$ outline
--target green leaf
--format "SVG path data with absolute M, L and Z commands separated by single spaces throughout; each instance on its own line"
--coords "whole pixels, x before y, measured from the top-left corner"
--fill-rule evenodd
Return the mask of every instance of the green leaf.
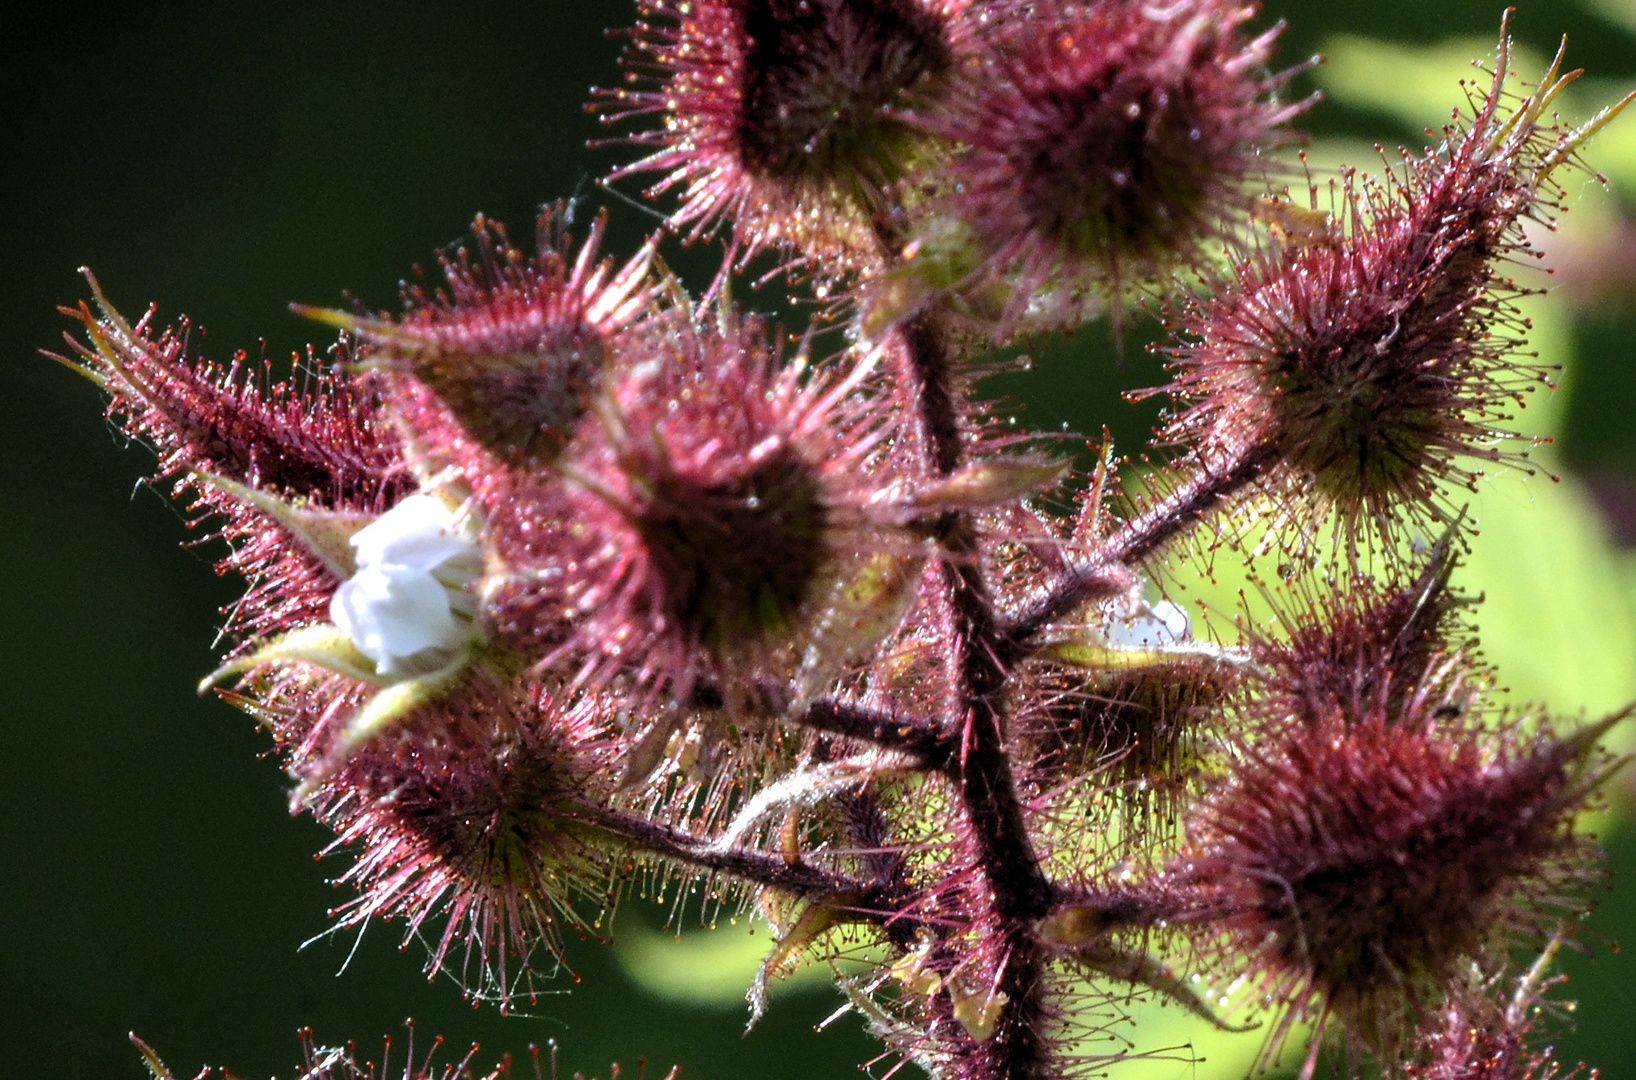
M 1349 35 L 1337 35 L 1326 39 L 1322 50 L 1327 60 L 1314 71 L 1317 80 L 1331 98 L 1348 106 L 1387 114 L 1417 132 L 1430 128 L 1437 131 L 1449 121 L 1451 107 L 1461 103 L 1459 82 L 1475 78 L 1486 82 L 1487 77 L 1474 68 L 1473 61 L 1492 61 L 1496 47 L 1496 37 L 1461 37 L 1427 45 L 1416 45 Z M 1513 67 L 1528 77 L 1547 67 L 1540 56 L 1513 44 Z
M 615 937 L 614 955 L 627 976 L 652 995 L 674 1002 L 699 1006 L 745 1009 L 747 993 L 775 942 L 765 923 L 742 915 L 733 924 L 707 930 L 699 929 L 675 934 L 650 928 L 635 918 L 622 919 Z M 830 971 L 817 965 L 799 965 L 784 979 L 776 982 L 773 989 L 829 985 Z

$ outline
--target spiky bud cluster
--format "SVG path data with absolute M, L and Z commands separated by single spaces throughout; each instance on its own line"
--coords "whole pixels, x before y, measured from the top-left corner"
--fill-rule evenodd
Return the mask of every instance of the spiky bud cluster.
M 909 294 L 953 286 L 966 307 L 1008 335 L 1022 325 L 1062 324 L 1074 314 L 1207 258 L 1206 243 L 1222 237 L 1250 208 L 1252 175 L 1267 172 L 1259 154 L 1291 137 L 1286 124 L 1306 106 L 1275 100 L 1291 73 L 1265 74 L 1277 30 L 1246 40 L 1239 31 L 1254 9 L 1230 0 L 1200 0 L 1161 6 L 1133 2 L 1019 4 L 904 0 L 708 0 L 684 5 L 646 3 L 626 61 L 631 81 L 658 85 L 604 92 L 600 102 L 605 121 L 658 117 L 660 130 L 630 137 L 655 151 L 615 174 L 665 173 L 651 193 L 679 190 L 682 203 L 670 219 L 696 236 L 731 222 L 737 258 L 774 248 L 821 280 L 867 273 L 917 282 Z M 891 309 L 913 302 L 899 296 L 883 301 Z
M 1523 293 L 1506 264 L 1533 254 L 1524 226 L 1549 227 L 1561 193 L 1552 177 L 1603 118 L 1572 132 L 1545 124 L 1546 112 L 1563 85 L 1554 66 L 1510 112 L 1501 97 L 1510 61 L 1502 43 L 1492 85 L 1466 121 L 1445 128 L 1441 145 L 1370 182 L 1348 172 L 1329 211 L 1321 210 L 1316 186 L 1306 207 L 1269 197 L 1262 207 L 1275 226 L 1268 244 L 1237 260 L 1230 285 L 1193 303 L 1181 326 L 1185 342 L 1172 353 L 1178 378 L 1167 390 L 1184 404 L 1165 434 L 1205 456 L 1235 457 L 1247 446 L 1265 446 L 1277 460 L 1279 494 L 1335 518 L 1349 544 L 1453 519 L 1459 514 L 1449 487 L 1473 489 L 1481 462 L 1521 464 L 1527 453 L 1506 447 L 1517 438 L 1500 426 L 1537 386 L 1548 383 L 1548 370 L 1520 353 L 1527 327 L 1514 302 Z
M 727 262 L 701 303 L 663 268 L 656 238 L 622 264 L 599 260 L 603 218 L 576 247 L 560 208 L 543 213 L 533 255 L 488 221 L 393 313 L 304 311 L 344 330 L 329 373 L 305 391 L 190 356 L 185 334 L 125 322 L 96 288 L 71 363 L 110 393 L 112 417 L 159 450 L 163 471 L 231 544 L 223 565 L 251 582 L 229 621 L 230 655 L 204 683 L 266 724 L 294 782 L 293 808 L 319 816 L 355 854 L 339 923 L 399 919 L 473 995 L 508 1004 L 564 960 L 563 928 L 604 934 L 623 891 L 698 887 L 707 903 L 754 902 L 776 941 L 748 996 L 758 1017 L 770 982 L 805 957 L 865 956 L 841 987 L 892 1051 L 949 1080 L 1042 1080 L 1112 1063 L 1082 1048 L 1121 1023 L 1132 994 L 1154 994 L 1225 1026 L 1168 957 L 1250 985 L 1273 1019 L 1270 1055 L 1300 1019 L 1323 1031 L 1407 1077 L 1543 1078 L 1552 1065 L 1524 1045 L 1538 971 L 1508 1008 L 1489 1001 L 1517 947 L 1540 945 L 1585 911 L 1597 853 L 1574 823 L 1614 765 L 1595 745 L 1612 722 L 1560 730 L 1539 708 L 1507 706 L 1476 650 L 1477 606 L 1449 585 L 1466 522 L 1451 500 L 1482 463 L 1512 463 L 1500 414 L 1536 378 L 1502 264 L 1532 252 L 1523 225 L 1547 220 L 1560 196 L 1552 178 L 1611 113 L 1568 131 L 1547 114 L 1567 75 L 1513 93 L 1506 42 L 1468 120 L 1378 182 L 1340 179 L 1334 217 L 1277 198 L 1264 163 L 1302 107 L 1277 100 L 1290 74 L 1268 73 L 1276 31 L 1248 32 L 1252 9 L 1233 1 L 647 0 L 626 61 L 634 85 L 598 97 L 609 116 L 656 119 L 641 170 L 683 196 L 669 223 L 693 236 L 730 228 Z M 1119 482 L 1111 452 L 1083 479 L 973 392 L 985 345 L 1020 330 L 1067 323 L 1187 266 L 1201 287 L 1181 296 L 1167 440 L 1181 452 L 1150 484 Z M 1273 626 L 1243 626 L 1235 639 L 1165 594 L 1163 561 L 1230 548 L 1252 567 L 1281 544 Z M 729 302 L 731 275 L 762 249 L 803 267 L 821 311 L 799 343 Z M 1409 542 L 1434 521 L 1453 522 L 1429 549 Z
M 1461 600 L 1448 591 L 1449 555 L 1445 540 L 1419 578 L 1395 590 L 1367 581 L 1313 604 L 1284 639 L 1251 638 L 1247 681 L 1257 693 L 1244 702 L 1238 759 L 1208 788 L 1188 821 L 1188 844 L 1174 870 L 1192 880 L 1209 881 L 1211 946 L 1246 958 L 1261 997 L 1287 1007 L 1274 1040 L 1298 1017 L 1341 1026 L 1353 1047 L 1367 1047 L 1388 1061 L 1399 1058 L 1414 1023 L 1447 998 L 1472 963 L 1501 963 L 1518 941 L 1543 941 L 1554 926 L 1578 916 L 1577 888 L 1594 875 L 1595 850 L 1574 832 L 1573 820 L 1609 767 L 1595 749 L 1596 728 L 1561 739 L 1535 718 L 1494 712 L 1481 671 L 1455 643 Z
M 852 267 L 879 263 L 874 219 L 886 209 L 887 193 L 903 174 L 914 137 L 900 112 L 935 89 L 953 65 L 953 22 L 961 5 L 934 0 L 770 0 L 766 2 L 645 0 L 627 59 L 631 81 L 653 80 L 657 86 L 604 92 L 601 103 L 606 120 L 661 116 L 661 130 L 632 140 L 655 151 L 617 174 L 666 173 L 654 192 L 679 189 L 683 203 L 670 220 L 701 235 L 730 222 L 741 258 L 775 247 Z
M 1549 1048 L 1531 1048 L 1527 1039 L 1546 1006 L 1541 1000 L 1552 984 L 1565 980 L 1565 976 L 1545 977 L 1563 941 L 1559 933 L 1516 981 L 1509 997 L 1492 993 L 1506 987 L 1498 977 L 1453 997 L 1444 1009 L 1441 1024 L 1431 1023 L 1418 1035 L 1418 1044 L 1400 1072 L 1404 1080 L 1570 1080 L 1583 1074 L 1583 1065 L 1563 1071 Z
M 1246 180 L 1269 169 L 1259 155 L 1290 136 L 1285 126 L 1304 106 L 1279 103 L 1273 95 L 1292 74 L 1265 75 L 1277 29 L 1246 41 L 1238 31 L 1255 10 L 1232 0 L 1203 0 L 1163 5 L 1136 2 L 1056 5 L 1005 20 L 985 35 L 963 74 L 967 83 L 928 124 L 960 147 L 948 168 L 949 211 L 969 230 L 988 276 L 1009 280 L 1012 318 L 1043 302 L 1072 313 L 1084 295 L 1115 300 L 1181 266 L 1197 265 L 1209 256 L 1204 245 L 1221 237 L 1249 207 Z
M 872 406 L 866 390 L 879 354 L 846 355 L 830 371 L 808 372 L 805 355 L 780 368 L 760 324 L 731 317 L 713 328 L 678 319 L 657 328 L 604 407 L 595 437 L 571 471 L 573 511 L 585 527 L 603 530 L 607 561 L 583 567 L 607 598 L 588 614 L 587 639 L 641 654 L 641 678 L 685 700 L 702 677 L 724 698 L 736 700 L 762 679 L 785 680 L 798 669 L 804 682 L 822 682 L 842 662 L 895 622 L 918 566 L 920 541 L 904 528 L 904 494 L 883 467 L 890 459 L 895 438 L 893 419 Z
M 1487 958 L 1581 913 L 1556 898 L 1574 894 L 1595 865 L 1590 849 L 1573 832 L 1573 819 L 1600 773 L 1583 761 L 1589 749 L 1582 739 L 1555 740 L 1508 719 L 1497 732 L 1434 722 L 1431 716 L 1414 713 L 1387 721 L 1300 729 L 1246 755 L 1234 770 L 1232 784 L 1208 795 L 1190 828 L 1198 857 L 1183 856 L 1188 872 L 1210 878 L 1224 910 L 1211 924 L 1228 932 L 1224 948 L 1250 957 L 1260 993 L 1320 1022 L 1331 1018 L 1361 1045 L 1393 1058 L 1416 1011 L 1441 1001 L 1469 961 Z

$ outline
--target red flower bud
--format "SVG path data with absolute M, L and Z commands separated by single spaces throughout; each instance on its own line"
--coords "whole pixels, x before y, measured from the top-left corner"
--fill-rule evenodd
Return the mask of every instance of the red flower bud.
M 950 20 L 957 4 L 944 0 L 646 0 L 625 61 L 633 82 L 650 75 L 660 84 L 652 89 L 625 89 L 598 94 L 606 121 L 654 115 L 663 127 L 630 140 L 656 149 L 649 156 L 614 173 L 615 178 L 639 172 L 665 173 L 651 193 L 679 189 L 682 202 L 670 220 L 700 236 L 730 221 L 740 258 L 771 247 L 793 253 L 820 275 L 880 262 L 873 218 L 882 210 L 885 191 L 901 176 L 912 150 L 912 135 L 897 112 L 936 85 L 952 63 Z
M 1517 941 L 1544 938 L 1559 919 L 1581 913 L 1584 902 L 1569 898 L 1595 873 L 1595 845 L 1574 831 L 1573 819 L 1608 770 L 1593 748 L 1606 723 L 1563 739 L 1541 731 L 1539 722 L 1504 716 L 1487 729 L 1480 720 L 1415 711 L 1351 725 L 1338 715 L 1324 722 L 1290 728 L 1249 749 L 1204 801 L 1187 828 L 1194 855 L 1183 860 L 1184 874 L 1209 888 L 1224 914 L 1212 924 L 1212 948 L 1245 958 L 1258 998 L 1286 1007 L 1272 1042 L 1276 1044 L 1300 1015 L 1341 1024 L 1351 1043 L 1369 1048 L 1389 1062 L 1400 1057 L 1410 1024 L 1441 1005 L 1471 963 L 1501 963 Z
M 1270 447 L 1281 460 L 1270 482 L 1336 519 L 1348 546 L 1408 527 L 1421 530 L 1457 515 L 1448 487 L 1472 487 L 1480 473 L 1467 460 L 1520 464 L 1528 455 L 1501 447 L 1516 436 L 1500 426 L 1548 373 L 1518 352 L 1526 326 L 1513 301 L 1527 292 L 1508 278 L 1504 263 L 1535 254 L 1522 228 L 1527 221 L 1546 221 L 1558 202 L 1551 176 L 1616 109 L 1573 131 L 1548 123 L 1544 113 L 1570 75 L 1558 78 L 1554 65 L 1534 91 L 1504 110 L 1509 44 L 1503 40 L 1492 83 L 1466 124 L 1447 127 L 1442 145 L 1374 182 L 1348 175 L 1340 194 L 1341 219 L 1314 231 L 1279 229 L 1281 241 L 1235 263 L 1232 285 L 1192 305 L 1181 324 L 1187 341 L 1172 352 L 1178 377 L 1166 390 L 1187 404 L 1163 435 L 1193 448 L 1206 460 L 1255 443 Z M 1298 539 L 1309 539 L 1311 522 L 1297 527 Z
M 403 287 L 404 316 L 372 319 L 331 311 L 297 309 L 357 333 L 365 347 L 363 358 L 369 367 L 406 374 L 430 390 L 448 417 L 416 406 L 413 395 L 391 394 L 389 401 L 418 435 L 446 453 L 450 442 L 463 437 L 508 465 L 544 464 L 561 451 L 598 388 L 615 338 L 651 306 L 652 290 L 646 279 L 651 249 L 645 248 L 619 271 L 596 260 L 606 216 L 599 217 L 576 256 L 563 230 L 565 208 L 546 209 L 539 216 L 537 254 L 531 259 L 511 245 L 503 226 L 478 218 L 472 229 L 478 259 L 463 246 L 453 258 L 439 254 L 446 286 L 430 293 L 422 286 Z
M 1306 106 L 1277 103 L 1273 95 L 1293 73 L 1264 74 L 1278 30 L 1247 40 L 1238 31 L 1255 10 L 1234 0 L 1193 0 L 1164 4 L 1112 0 L 1106 3 L 1034 5 L 974 37 L 976 47 L 945 113 L 928 115 L 926 125 L 962 147 L 948 168 L 949 212 L 965 223 L 978 247 L 986 279 L 1004 279 L 1012 288 L 1004 322 L 1013 325 L 1029 305 L 1074 312 L 1082 295 L 1118 300 L 1130 288 L 1157 281 L 1179 266 L 1198 265 L 1212 254 L 1207 249 L 1251 204 L 1245 181 L 1265 168 L 1259 153 L 1290 138 L 1286 123 Z

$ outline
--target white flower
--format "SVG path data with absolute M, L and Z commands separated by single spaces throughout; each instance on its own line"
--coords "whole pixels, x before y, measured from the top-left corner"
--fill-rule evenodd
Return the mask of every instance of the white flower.
M 331 601 L 330 618 L 383 675 L 418 673 L 447 660 L 452 652 L 473 637 L 474 600 L 465 589 L 479 574 L 480 552 L 474 540 L 439 498 L 419 493 L 405 499 L 350 539 L 356 554 L 356 572 L 338 588 Z
M 1117 648 L 1137 649 L 1179 644 L 1188 640 L 1190 633 L 1190 621 L 1185 611 L 1171 601 L 1163 600 L 1151 605 L 1140 600 L 1124 606 L 1107 625 L 1104 632 L 1108 645 Z

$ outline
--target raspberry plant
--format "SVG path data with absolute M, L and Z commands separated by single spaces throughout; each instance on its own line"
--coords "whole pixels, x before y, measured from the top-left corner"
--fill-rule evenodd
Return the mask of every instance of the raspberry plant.
M 604 257 L 603 217 L 575 239 L 565 204 L 542 211 L 531 251 L 487 219 L 392 311 L 299 309 L 341 332 L 321 380 L 270 384 L 192 354 L 186 329 L 124 319 L 94 281 L 65 361 L 106 389 L 112 419 L 155 447 L 179 498 L 221 538 L 248 591 L 228 615 L 229 656 L 203 684 L 266 726 L 293 782 L 292 807 L 322 819 L 354 856 L 341 926 L 383 917 L 432 940 L 429 964 L 501 1010 L 531 998 L 565 959 L 564 935 L 600 936 L 622 895 L 673 895 L 766 919 L 776 940 L 748 994 L 753 1023 L 773 981 L 804 960 L 825 961 L 892 1061 L 958 1080 L 1021 1080 L 1117 1070 L 1132 995 L 1164 998 L 1220 1025 L 1262 1023 L 1269 1064 L 1303 1023 L 1316 1031 L 1298 1065 L 1412 1077 L 1548 1078 L 1558 1066 L 1529 1040 L 1550 957 L 1586 909 L 1599 854 L 1574 821 L 1618 763 L 1596 745 L 1623 713 L 1579 727 L 1502 703 L 1474 641 L 1482 608 L 1449 584 L 1473 525 L 1462 502 L 1487 467 L 1532 469 L 1509 414 L 1550 377 L 1528 352 L 1512 266 L 1535 255 L 1583 145 L 1624 103 L 1569 128 L 1551 110 L 1573 73 L 1517 78 L 1506 38 L 1436 145 L 1363 175 L 1316 180 L 1294 154 L 1302 112 L 1252 7 L 1230 0 L 1017 3 L 992 0 L 644 0 L 625 52 L 626 81 L 591 104 L 640 155 L 613 178 L 645 174 L 670 208 L 664 231 L 630 256 Z M 1009 426 L 980 383 L 1009 345 L 1102 319 L 1114 334 L 1151 311 L 1165 324 L 1168 410 L 1151 458 Z M 674 236 L 726 241 L 720 274 L 696 297 L 667 269 L 660 249 Z M 796 336 L 732 302 L 746 270 L 779 284 L 812 325 Z M 1249 584 L 1240 611 L 1208 610 L 1186 588 L 1229 567 Z

